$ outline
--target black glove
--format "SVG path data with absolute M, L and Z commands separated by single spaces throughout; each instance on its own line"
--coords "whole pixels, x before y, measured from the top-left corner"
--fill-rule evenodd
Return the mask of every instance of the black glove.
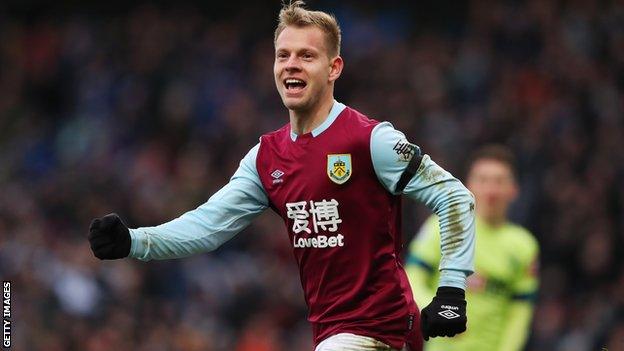
M 100 218 L 97 218 L 92 221 L 89 229 L 88 240 L 89 240 L 91 249 L 96 257 L 100 259 L 117 259 L 129 256 L 131 245 L 131 237 L 128 229 L 117 214 L 112 213 Z
M 421 331 L 424 339 L 427 340 L 431 337 L 442 336 L 447 336 L 451 337 L 465 331 L 467 322 L 466 309 L 465 293 L 463 289 L 452 287 L 439 287 L 431 303 L 421 311 Z

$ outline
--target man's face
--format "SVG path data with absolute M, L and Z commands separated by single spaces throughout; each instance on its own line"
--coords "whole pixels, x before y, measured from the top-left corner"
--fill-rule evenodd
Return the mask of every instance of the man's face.
M 318 28 L 314 26 L 300 27 L 287 26 L 279 35 L 275 43 L 275 51 L 274 74 L 276 86 L 285 106 L 291 110 L 309 110 L 314 106 L 327 94 L 334 80 L 338 78 L 339 72 L 335 72 L 335 60 L 342 60 L 338 57 L 331 59 L 328 56 L 324 33 Z
M 502 162 L 492 159 L 480 159 L 473 164 L 470 170 L 468 177 L 467 185 L 470 191 L 475 195 L 476 201 L 476 205 L 479 215 L 489 219 L 500 220 L 506 218 L 506 214 L 509 206 L 516 197 L 518 190 L 513 174 L 509 166 Z

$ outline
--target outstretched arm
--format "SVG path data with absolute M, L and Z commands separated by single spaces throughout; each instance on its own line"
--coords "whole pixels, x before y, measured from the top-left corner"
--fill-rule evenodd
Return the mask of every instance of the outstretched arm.
M 259 146 L 259 143 L 243 158 L 238 169 L 227 184 L 200 206 L 167 223 L 151 227 L 143 227 L 129 230 L 130 246 L 127 256 L 146 261 L 153 259 L 165 259 L 185 257 L 197 253 L 214 250 L 249 225 L 251 221 L 265 210 L 268 206 L 268 200 L 257 173 L 255 162 Z M 125 227 L 122 222 L 102 228 L 103 221 L 112 221 L 106 217 L 95 220 L 89 235 L 93 251 L 96 256 L 103 259 L 121 257 L 107 257 L 97 250 L 98 245 L 94 245 L 94 241 L 100 241 L 99 247 L 108 247 L 101 243 L 113 235 L 118 236 L 120 231 Z M 100 221 L 94 230 L 93 228 L 96 221 Z

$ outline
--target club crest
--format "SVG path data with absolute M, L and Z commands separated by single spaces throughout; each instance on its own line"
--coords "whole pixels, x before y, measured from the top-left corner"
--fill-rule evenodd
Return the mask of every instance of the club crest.
M 344 184 L 350 177 L 352 173 L 351 154 L 331 154 L 327 156 L 327 173 L 330 180 L 337 184 Z

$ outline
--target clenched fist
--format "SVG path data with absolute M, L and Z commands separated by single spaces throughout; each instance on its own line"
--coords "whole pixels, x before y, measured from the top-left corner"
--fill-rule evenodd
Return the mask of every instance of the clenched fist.
M 89 240 L 91 249 L 96 257 L 100 259 L 118 259 L 127 257 L 129 255 L 131 246 L 131 237 L 128 229 L 117 214 L 113 213 L 100 218 L 97 218 L 92 221 L 89 229 L 88 240 Z
M 435 296 L 430 304 L 421 311 L 421 329 L 424 340 L 427 340 L 431 337 L 443 336 L 450 337 L 454 336 L 465 331 L 467 323 L 465 293 L 462 289 L 451 287 L 439 287 Z

